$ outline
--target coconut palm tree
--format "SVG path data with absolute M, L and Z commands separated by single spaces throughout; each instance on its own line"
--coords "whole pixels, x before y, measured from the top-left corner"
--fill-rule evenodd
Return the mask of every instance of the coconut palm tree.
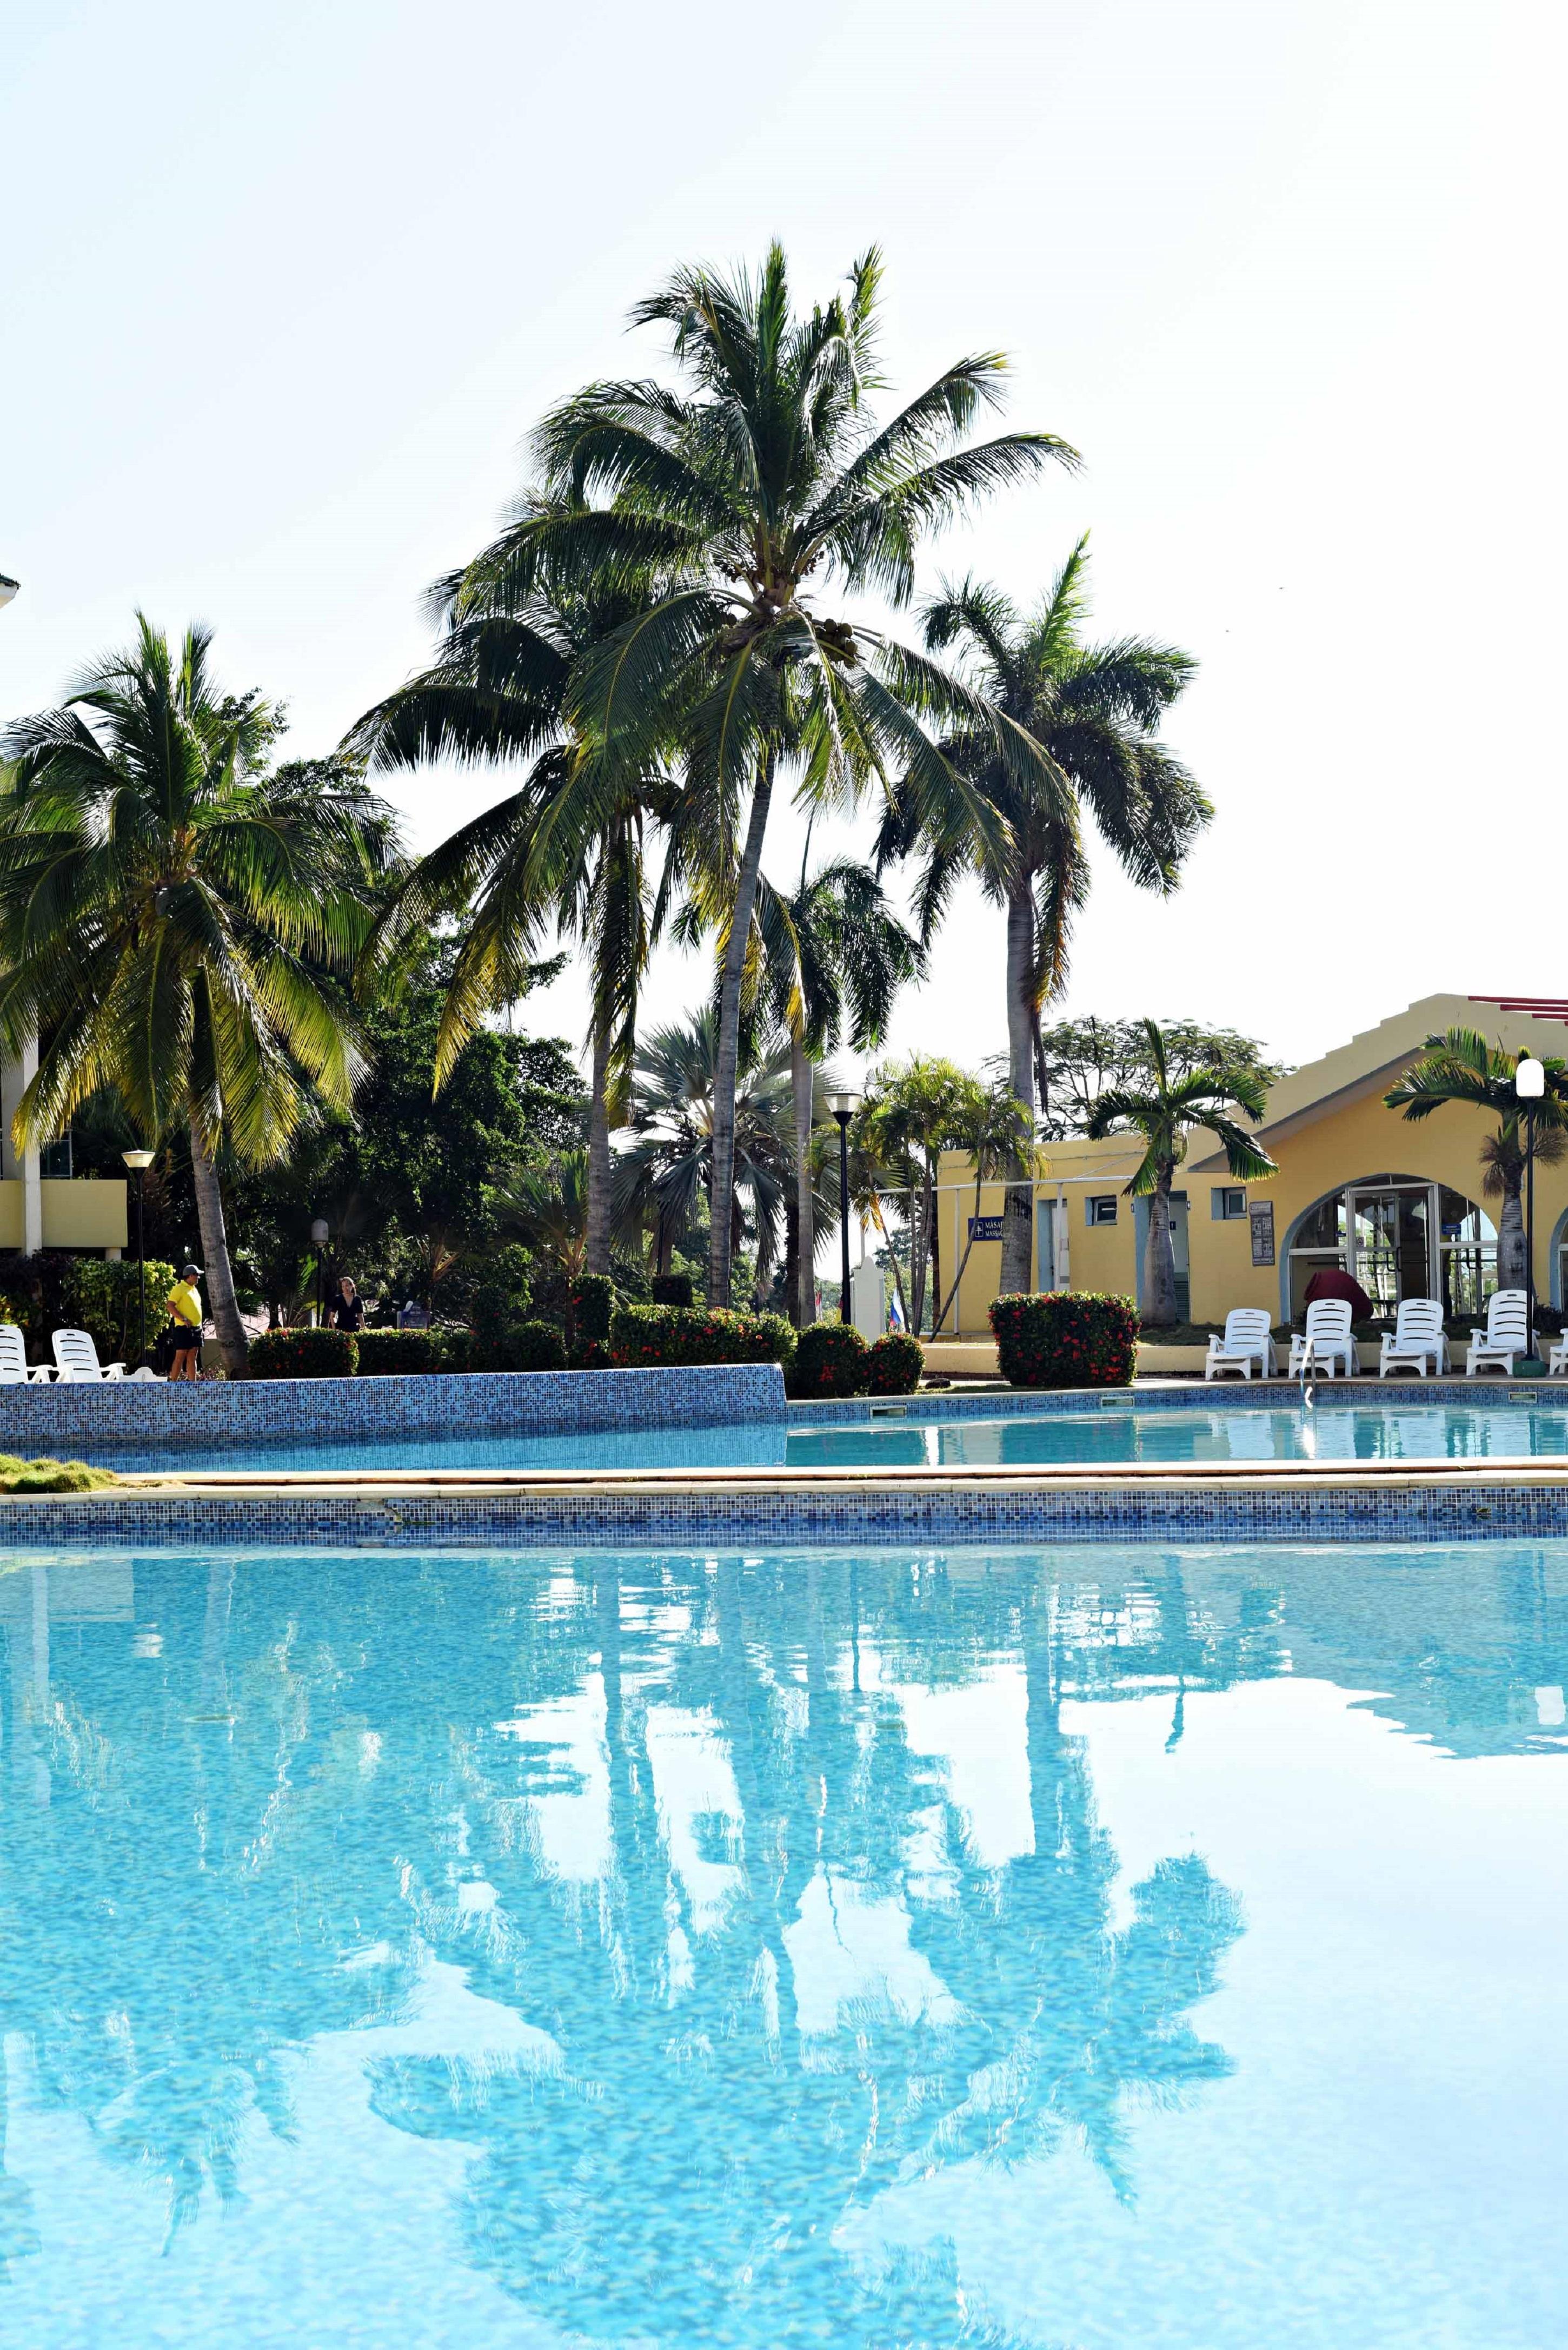
M 1125 1190 L 1126 1196 L 1148 1198 L 1142 1319 L 1147 1327 L 1169 1327 L 1178 1318 L 1175 1264 L 1171 1233 L 1170 1194 L 1175 1170 L 1187 1157 L 1189 1128 L 1206 1127 L 1220 1142 L 1231 1173 L 1241 1180 L 1263 1179 L 1277 1171 L 1276 1164 L 1231 1116 L 1235 1108 L 1256 1122 L 1263 1116 L 1267 1091 L 1260 1077 L 1244 1069 L 1199 1068 L 1173 1080 L 1169 1075 L 1165 1040 L 1158 1023 L 1146 1020 L 1150 1079 L 1145 1088 L 1107 1088 L 1096 1101 L 1085 1129 L 1090 1139 L 1102 1139 L 1112 1131 L 1128 1130 L 1143 1138 L 1146 1153 Z
M 629 1139 L 617 1158 L 615 1192 L 618 1224 L 628 1234 L 653 1224 L 655 1271 L 665 1272 L 675 1245 L 699 1222 L 703 1200 L 712 1214 L 718 1015 L 711 1006 L 682 1025 L 656 1030 L 637 1050 L 630 1099 Z M 734 1177 L 730 1201 L 732 1248 L 741 1245 L 749 1218 L 760 1275 L 776 1260 L 790 1173 L 790 1055 L 787 1044 L 775 1039 L 749 1054 L 741 1069 L 736 1105 Z
M 1484 1139 L 1480 1149 L 1484 1193 L 1501 1200 L 1498 1242 L 1498 1283 L 1502 1288 L 1525 1288 L 1529 1282 L 1528 1244 L 1521 1200 L 1525 1167 L 1522 1111 L 1514 1085 L 1519 1056 L 1500 1044 L 1491 1048 L 1476 1031 L 1457 1027 L 1427 1038 L 1421 1056 L 1385 1097 L 1386 1107 L 1402 1108 L 1407 1120 L 1421 1121 L 1447 1104 L 1461 1103 L 1490 1112 L 1499 1119 L 1497 1130 Z M 1561 1057 L 1545 1058 L 1546 1093 L 1536 1107 L 1535 1155 L 1542 1163 L 1558 1164 L 1568 1150 L 1568 1066 Z
M 754 915 L 761 985 L 752 993 L 790 1038 L 794 1131 L 794 1191 L 789 1220 L 794 1280 L 790 1286 L 791 1313 L 802 1328 L 815 1319 L 814 1202 L 821 1192 L 823 1170 L 815 1163 L 812 1138 L 816 1097 L 823 1090 L 817 1065 L 845 1045 L 860 1054 L 881 1045 L 899 986 L 924 976 L 926 957 L 921 942 L 897 918 L 872 868 L 849 858 L 834 859 L 808 879 L 809 829 L 797 889 L 786 897 L 760 876 Z
M 585 948 L 590 974 L 590 1085 L 586 1271 L 610 1269 L 610 1131 L 625 1111 L 639 991 L 658 931 L 661 901 L 649 837 L 678 813 L 674 784 L 657 758 L 626 762 L 598 800 L 595 826 L 574 829 L 556 823 L 580 748 L 565 714 L 573 664 L 646 606 L 646 594 L 620 589 L 537 591 L 515 608 L 492 579 L 459 573 L 437 583 L 431 596 L 448 626 L 434 665 L 360 718 L 348 739 L 379 767 L 410 767 L 446 756 L 465 764 L 531 762 L 518 789 L 459 829 L 414 868 L 376 937 L 367 968 L 379 973 L 414 931 L 456 916 L 462 930 L 438 1039 L 436 1085 L 439 1092 L 481 1017 L 514 1001 L 541 973 L 535 956 L 552 928 Z
M 94 664 L 62 707 L 16 723 L 0 748 L 7 765 L 0 803 L 0 1037 L 14 1055 L 38 1039 L 38 1064 L 12 1122 L 18 1149 L 52 1139 L 78 1106 L 103 1088 L 117 1094 L 140 1138 L 155 1146 L 179 1123 L 188 1131 L 209 1298 L 229 1371 L 244 1373 L 247 1347 L 234 1293 L 215 1157 L 221 1143 L 251 1166 L 276 1160 L 323 1105 L 347 1113 L 363 1065 L 355 1024 L 330 974 L 348 972 L 365 940 L 396 850 L 386 811 L 352 775 L 280 784 L 264 772 L 278 719 L 256 696 L 223 697 L 210 673 L 210 632 L 192 628 L 177 650 L 140 614 L 135 644 Z
M 685 268 L 633 311 L 633 322 L 667 328 L 679 384 L 645 380 L 597 382 L 563 403 L 538 428 L 534 449 L 545 499 L 524 502 L 512 525 L 470 570 L 468 592 L 521 602 L 544 577 L 585 581 L 666 576 L 672 585 L 575 665 L 568 714 L 592 748 L 576 771 L 576 824 L 596 836 L 618 769 L 679 750 L 704 863 L 703 911 L 721 939 L 709 1301 L 728 1302 L 743 969 L 771 806 L 783 774 L 809 802 L 850 801 L 875 781 L 938 843 L 959 836 L 1000 860 L 1006 825 L 935 745 L 929 726 L 962 723 L 984 734 L 1019 785 L 1054 773 L 1024 730 L 916 649 L 894 641 L 864 618 L 820 608 L 825 591 L 907 604 L 921 537 L 981 496 L 1075 457 L 1061 439 L 1034 432 L 965 441 L 981 407 L 996 402 L 1004 362 L 994 353 L 961 359 L 884 426 L 871 421 L 880 256 L 871 250 L 852 266 L 846 291 L 803 316 L 794 311 L 784 251 L 774 244 L 756 276 Z
M 924 639 L 933 652 L 958 650 L 991 701 L 1043 746 L 1046 762 L 1033 771 L 998 758 L 991 729 L 966 726 L 942 746 L 1008 825 L 1012 847 L 1004 864 L 955 837 L 923 844 L 913 807 L 902 805 L 883 829 L 882 858 L 925 849 L 918 900 L 923 933 L 929 936 L 960 873 L 977 862 L 987 893 L 1005 907 L 1008 1066 L 1013 1093 L 1030 1113 L 1036 1105 L 1034 1069 L 1041 1010 L 1064 983 L 1074 917 L 1085 901 L 1090 876 L 1080 816 L 1084 811 L 1138 886 L 1165 893 L 1176 888 L 1186 852 L 1212 811 L 1194 779 L 1158 737 L 1161 721 L 1195 673 L 1190 656 L 1141 637 L 1085 643 L 1087 538 L 1080 538 L 1036 610 L 1023 613 L 999 589 L 974 579 L 946 587 L 923 608 Z M 1032 1226 L 1026 1209 L 1005 1216 L 1001 1284 L 1004 1293 L 1028 1286 Z

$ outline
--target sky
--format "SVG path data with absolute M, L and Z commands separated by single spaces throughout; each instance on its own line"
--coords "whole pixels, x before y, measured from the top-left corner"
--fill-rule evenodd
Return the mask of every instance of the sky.
M 1152 899 L 1101 857 L 1060 1014 L 1190 1015 L 1243 1030 L 1297 1064 L 1428 993 L 1568 992 L 1554 906 L 1561 855 L 1562 753 L 1545 716 L 1563 627 L 1561 307 L 1563 20 L 1541 6 L 1430 0 L 971 0 L 744 11 L 673 0 L 658 8 L 254 0 L 245 9 L 59 4 L 8 16 L 0 78 L 5 227 L 0 244 L 0 567 L 23 584 L 0 619 L 0 717 L 47 706 L 141 607 L 170 628 L 209 621 L 221 677 L 287 701 L 290 756 L 320 754 L 429 651 L 421 589 L 484 541 L 523 477 L 522 440 L 545 405 L 592 377 L 651 368 L 656 338 L 626 332 L 628 307 L 681 262 L 753 260 L 780 236 L 803 300 L 823 296 L 870 242 L 887 255 L 886 371 L 907 397 L 961 353 L 1001 347 L 1012 359 L 1009 421 L 1064 434 L 1085 462 L 991 506 L 930 550 L 923 579 L 975 569 L 1027 602 L 1088 529 L 1097 634 L 1146 633 L 1187 648 L 1201 666 L 1167 731 L 1217 807 L 1177 895 Z M 974 890 L 954 904 L 923 988 L 900 999 L 888 1045 L 978 1062 L 1004 1045 L 1002 923 Z M 421 847 L 507 788 L 501 774 L 425 771 L 391 787 Z M 708 992 L 705 962 L 669 951 L 651 975 L 645 1024 L 678 1018 Z M 529 1003 L 523 1024 L 580 1041 L 585 998 L 572 972 Z M 800 829 L 786 809 L 766 859 L 782 880 L 799 864 Z

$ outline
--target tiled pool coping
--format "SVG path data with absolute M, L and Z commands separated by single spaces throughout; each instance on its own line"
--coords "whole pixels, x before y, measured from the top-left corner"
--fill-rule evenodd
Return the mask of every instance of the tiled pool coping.
M 1196 1404 L 1220 1409 L 1297 1407 L 1302 1398 L 1299 1382 L 1279 1378 L 1255 1381 L 1162 1378 L 1126 1388 L 1074 1389 L 975 1389 L 929 1392 L 895 1399 L 864 1397 L 793 1402 L 787 1407 L 790 1420 L 802 1425 L 865 1424 L 886 1418 L 901 1417 L 918 1424 L 955 1418 L 992 1419 L 1192 1408 Z M 1554 1402 L 1568 1412 L 1568 1379 L 1505 1379 L 1496 1376 L 1386 1381 L 1364 1374 L 1352 1380 L 1325 1381 L 1315 1389 L 1314 1409 L 1324 1411 L 1356 1404 L 1476 1404 L 1483 1400 Z
M 1392 1541 L 1568 1535 L 1568 1461 L 1495 1461 L 1458 1463 L 1293 1463 L 1260 1471 L 1248 1466 L 925 1470 L 481 1473 L 196 1476 L 80 1495 L 18 1497 L 0 1502 L 0 1549 L 245 1545 L 498 1547 L 709 1544 L 729 1549 L 789 1543 L 1118 1540 Z

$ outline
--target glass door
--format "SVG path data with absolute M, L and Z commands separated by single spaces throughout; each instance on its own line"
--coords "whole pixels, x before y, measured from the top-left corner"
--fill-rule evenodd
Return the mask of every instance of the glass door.
M 1432 1185 L 1423 1184 L 1356 1189 L 1351 1194 L 1351 1271 L 1373 1302 L 1376 1314 L 1392 1318 L 1402 1297 L 1424 1298 L 1435 1295 L 1432 1261 Z

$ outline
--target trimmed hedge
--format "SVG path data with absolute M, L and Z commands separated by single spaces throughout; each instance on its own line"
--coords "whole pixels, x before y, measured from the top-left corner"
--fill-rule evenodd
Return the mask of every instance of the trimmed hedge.
M 252 1376 L 265 1378 L 345 1378 L 356 1375 L 359 1348 L 354 1334 L 329 1328 L 301 1327 L 268 1330 L 250 1343 L 249 1362 Z
M 588 1342 L 607 1343 L 617 1298 L 615 1284 L 609 1274 L 586 1274 L 579 1276 L 571 1294 L 576 1338 Z
M 692 1277 L 687 1273 L 668 1273 L 652 1276 L 650 1285 L 651 1299 L 654 1305 L 691 1308 L 694 1302 Z
M 434 1373 L 446 1367 L 441 1334 L 434 1329 L 399 1329 L 391 1327 L 366 1327 L 357 1335 L 358 1375 L 367 1377 L 414 1375 Z
M 867 1351 L 866 1386 L 871 1395 L 907 1395 L 916 1391 L 924 1370 L 924 1350 L 919 1339 L 906 1332 L 889 1332 L 874 1342 Z
M 790 1384 L 790 1394 L 799 1399 L 851 1397 L 866 1385 L 868 1346 L 862 1334 L 851 1325 L 826 1321 L 809 1325 L 798 1334 Z
M 558 1371 L 566 1368 L 567 1356 L 564 1333 L 555 1325 L 540 1320 L 531 1320 L 502 1334 L 501 1349 L 507 1358 L 499 1367 L 516 1372 Z
M 989 1311 L 1002 1374 L 1015 1388 L 1047 1388 L 1127 1386 L 1133 1382 L 1139 1320 L 1132 1301 L 1122 1295 L 1085 1293 L 1001 1295 L 992 1301 Z
M 775 1361 L 787 1369 L 795 1356 L 795 1333 L 784 1316 L 654 1305 L 646 1306 L 622 1305 L 615 1315 L 611 1326 L 610 1360 L 616 1368 Z

